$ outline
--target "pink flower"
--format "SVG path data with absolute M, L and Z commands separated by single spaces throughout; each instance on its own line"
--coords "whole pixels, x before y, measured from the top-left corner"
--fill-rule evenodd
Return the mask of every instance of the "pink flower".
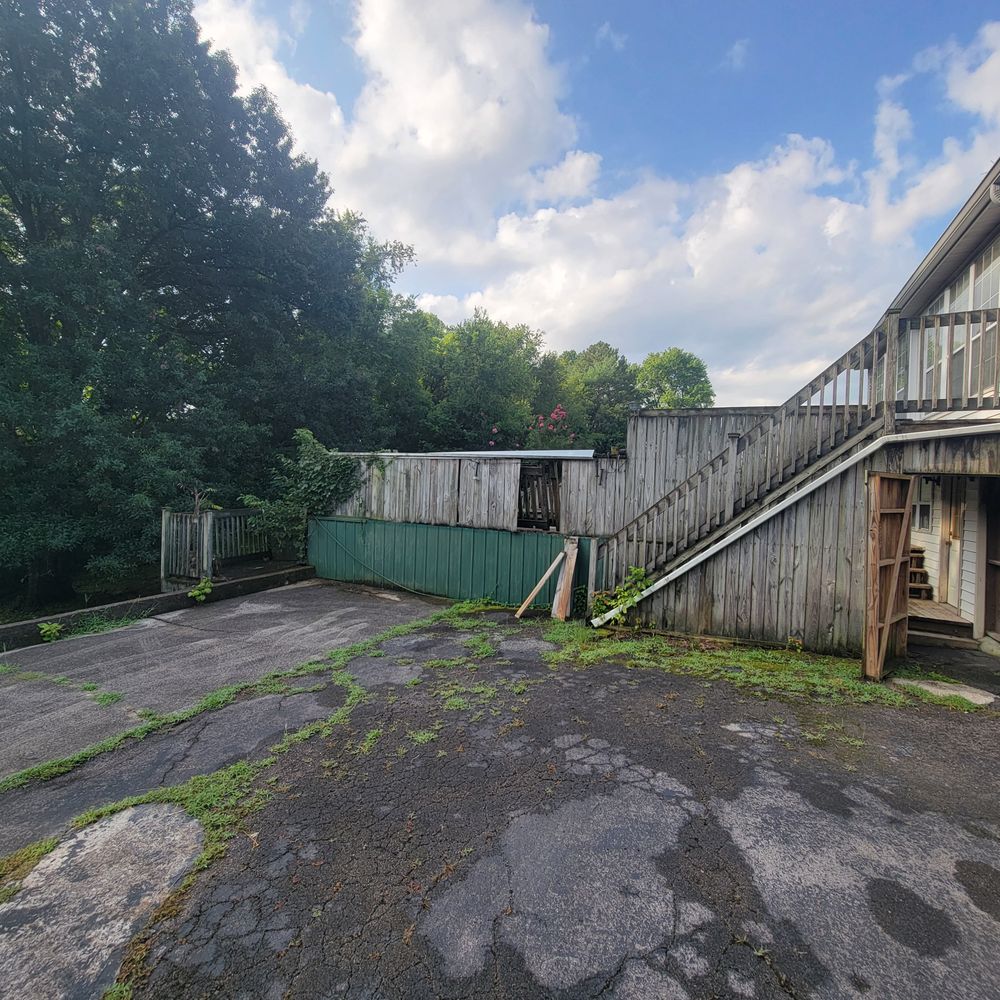
M 498 427 L 494 426 L 492 427 L 492 431 L 495 435 L 498 431 Z
M 548 424 L 548 428 L 549 430 L 553 430 L 555 429 L 553 424 L 551 423 Z
M 489 442 L 489 446 L 491 446 L 491 447 L 495 445 L 495 441 L 494 440 L 490 440 Z

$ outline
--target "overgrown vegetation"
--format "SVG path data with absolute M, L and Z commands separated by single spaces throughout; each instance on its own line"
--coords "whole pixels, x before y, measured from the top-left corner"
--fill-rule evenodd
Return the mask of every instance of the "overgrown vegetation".
M 340 454 L 328 449 L 306 428 L 298 428 L 294 434 L 296 452 L 293 458 L 279 456 L 279 464 L 272 477 L 269 497 L 264 498 L 251 494 L 241 495 L 240 504 L 262 511 L 251 521 L 253 528 L 266 534 L 276 555 L 282 558 L 303 558 L 305 554 L 306 526 L 308 517 L 330 514 L 356 491 L 361 481 L 361 463 L 357 458 Z
M 639 567 L 630 566 L 625 580 L 612 591 L 599 591 L 594 594 L 592 605 L 593 617 L 597 618 L 619 607 L 623 610 L 617 617 L 618 622 L 627 621 L 630 611 L 638 602 L 642 594 L 653 582 L 645 570 Z
M 719 640 L 690 639 L 595 630 L 583 624 L 567 622 L 545 626 L 544 637 L 560 647 L 546 656 L 552 665 L 567 664 L 583 667 L 606 661 L 619 661 L 630 667 L 656 670 L 725 682 L 763 696 L 810 696 L 834 702 L 872 703 L 899 707 L 925 702 L 966 711 L 974 711 L 976 707 L 962 698 L 937 696 L 917 689 L 905 692 L 885 684 L 875 684 L 862 680 L 859 660 L 812 654 L 796 650 L 770 649 L 738 645 Z

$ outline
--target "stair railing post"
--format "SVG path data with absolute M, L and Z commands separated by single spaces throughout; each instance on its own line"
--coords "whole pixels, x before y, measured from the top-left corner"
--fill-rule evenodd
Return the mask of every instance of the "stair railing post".
M 896 394 L 897 362 L 899 346 L 899 311 L 891 311 L 886 314 L 885 322 L 886 346 L 884 361 L 884 377 L 883 381 L 884 407 L 884 434 L 891 434 L 895 432 L 896 416 Z
M 727 522 L 733 517 L 735 505 L 735 485 L 737 450 L 738 442 L 741 436 L 739 432 L 728 432 L 729 441 L 725 485 L 725 518 Z

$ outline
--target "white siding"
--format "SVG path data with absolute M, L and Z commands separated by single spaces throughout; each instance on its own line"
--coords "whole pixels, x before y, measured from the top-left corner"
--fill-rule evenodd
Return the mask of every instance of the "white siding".
M 928 571 L 929 581 L 933 588 L 933 600 L 939 600 L 940 588 L 940 539 L 942 508 L 942 495 L 940 485 L 931 484 L 931 521 L 929 529 L 921 530 L 915 527 L 911 527 L 911 545 L 925 549 L 924 564 Z
M 975 616 L 977 552 L 979 521 L 979 479 L 971 479 L 967 481 L 966 494 L 966 505 L 962 527 L 961 561 L 959 610 L 963 617 L 972 622 Z

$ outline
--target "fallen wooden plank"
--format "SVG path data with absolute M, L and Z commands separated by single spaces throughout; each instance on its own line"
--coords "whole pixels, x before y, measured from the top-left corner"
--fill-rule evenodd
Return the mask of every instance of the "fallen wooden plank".
M 555 570 L 565 557 L 566 553 L 565 549 L 558 553 L 556 557 L 524 601 L 515 614 L 515 618 L 520 618 L 544 586 Z
M 564 548 L 565 560 L 561 569 L 552 606 L 551 617 L 564 622 L 569 616 L 572 604 L 573 582 L 578 552 L 578 538 L 572 537 L 567 540 Z

